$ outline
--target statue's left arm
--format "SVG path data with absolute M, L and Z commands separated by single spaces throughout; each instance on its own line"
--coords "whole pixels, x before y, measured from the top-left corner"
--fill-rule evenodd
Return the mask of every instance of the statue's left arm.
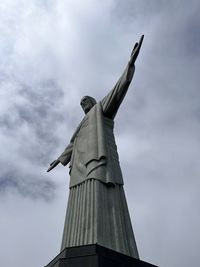
M 140 39 L 139 43 L 136 43 L 131 54 L 130 60 L 129 61 L 123 73 L 114 87 L 102 100 L 101 102 L 104 114 L 108 117 L 114 119 L 119 107 L 123 100 L 127 92 L 129 86 L 132 80 L 135 69 L 135 62 L 139 53 L 143 40 L 144 36 L 142 35 Z

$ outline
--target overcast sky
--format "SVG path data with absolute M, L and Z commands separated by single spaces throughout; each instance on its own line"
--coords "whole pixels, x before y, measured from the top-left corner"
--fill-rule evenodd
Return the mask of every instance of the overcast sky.
M 200 66 L 200 2 L 193 0 L 125 0 L 75 0 L 8 0 L 0 2 L 0 165 L 0 266 L 41 267 L 45 265 L 59 253 L 68 194 L 68 167 L 59 166 L 50 173 L 46 173 L 49 163 L 63 151 L 77 125 L 84 115 L 79 104 L 82 95 L 91 95 L 100 100 L 112 88 L 124 69 L 135 42 L 144 34 L 145 38 L 140 54 L 136 63 L 136 71 L 128 93 L 115 120 L 115 132 L 125 184 L 125 190 L 136 239 L 141 259 L 163 267 L 197 267 L 199 263 L 200 231 L 200 183 L 199 179 L 200 167 Z

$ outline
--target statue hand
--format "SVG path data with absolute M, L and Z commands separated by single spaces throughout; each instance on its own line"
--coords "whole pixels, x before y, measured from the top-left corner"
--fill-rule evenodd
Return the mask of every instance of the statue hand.
M 57 166 L 60 162 L 58 159 L 56 160 L 54 160 L 51 164 L 50 162 L 50 166 L 47 171 L 48 173 L 50 171 Z
M 142 44 L 144 37 L 144 35 L 142 35 L 139 41 L 139 43 L 136 43 L 132 51 L 131 55 L 130 64 L 133 65 L 134 65 L 135 62 L 137 58 Z

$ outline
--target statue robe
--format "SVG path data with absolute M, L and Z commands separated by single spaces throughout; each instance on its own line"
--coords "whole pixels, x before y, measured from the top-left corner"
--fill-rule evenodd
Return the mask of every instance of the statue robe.
M 127 91 L 133 76 L 135 67 L 128 64 L 125 70 L 115 86 L 110 92 L 87 113 L 71 138 L 70 143 L 58 159 L 65 166 L 70 162 L 69 166 L 70 170 L 70 191 L 62 243 L 61 250 L 66 247 L 98 243 L 101 245 L 136 258 L 139 258 L 126 201 L 123 189 L 123 180 L 113 131 L 114 127 L 114 119 L 120 105 Z

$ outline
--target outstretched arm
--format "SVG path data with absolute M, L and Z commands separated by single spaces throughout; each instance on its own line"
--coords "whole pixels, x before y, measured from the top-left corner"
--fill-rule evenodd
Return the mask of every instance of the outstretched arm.
M 104 97 L 102 101 L 101 101 L 103 109 L 104 114 L 108 117 L 114 119 L 119 107 L 123 100 L 130 84 L 132 80 L 135 69 L 134 65 L 137 58 L 143 41 L 144 35 L 142 35 L 140 39 L 139 43 L 136 43 L 132 51 L 130 59 L 122 75 L 114 87 L 106 97 Z
M 47 171 L 48 173 L 50 171 L 57 166 L 60 162 L 58 159 L 56 160 L 54 160 L 51 164 L 50 162 L 50 166 Z
M 69 162 L 70 161 L 73 148 L 73 144 L 71 141 L 70 144 L 66 147 L 64 151 L 58 158 L 59 159 L 54 160 L 50 165 L 50 166 L 47 171 L 48 172 L 52 170 L 54 168 L 60 163 L 62 163 L 62 165 L 66 166 Z

